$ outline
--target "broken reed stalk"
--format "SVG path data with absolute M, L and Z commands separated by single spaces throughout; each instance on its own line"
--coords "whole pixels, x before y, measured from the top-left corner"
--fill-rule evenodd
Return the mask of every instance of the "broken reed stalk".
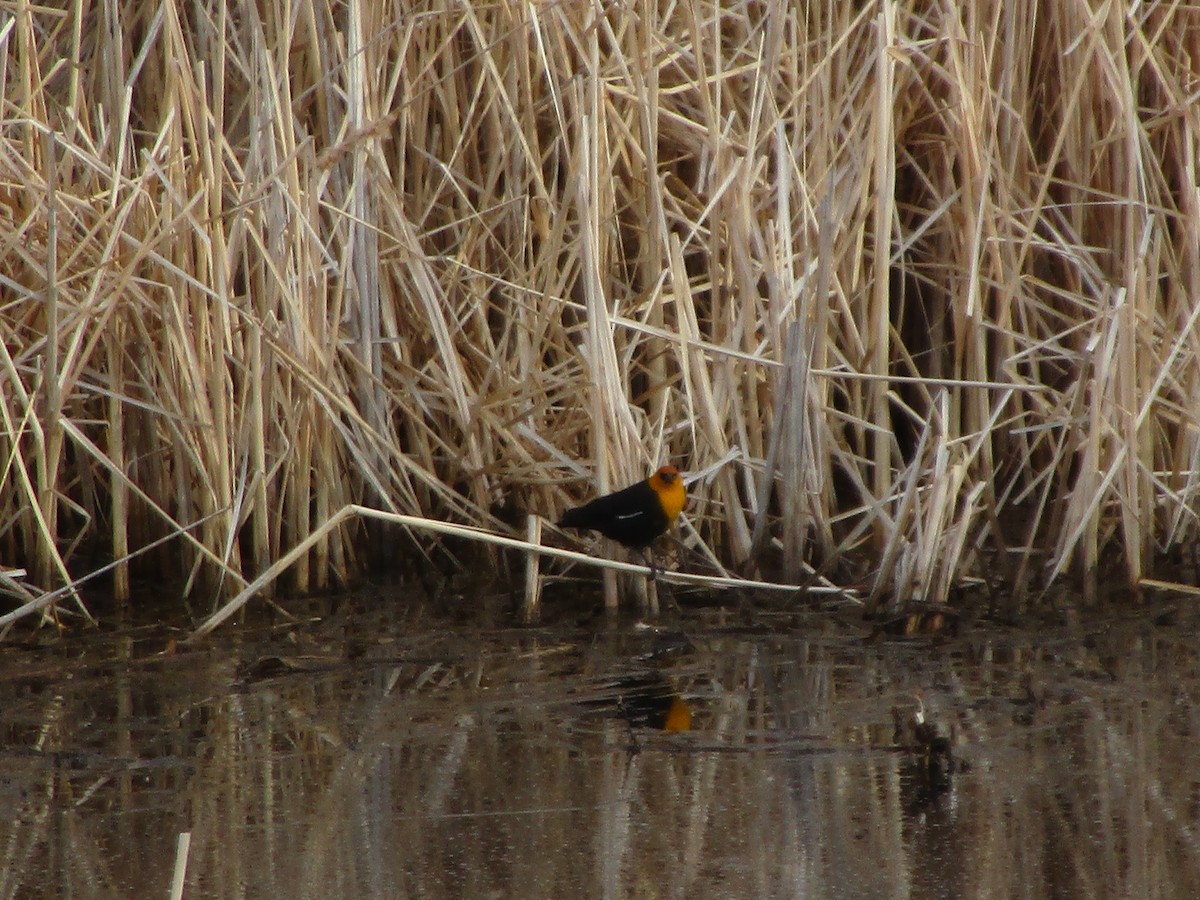
M 176 845 L 176 852 L 172 874 L 172 880 L 169 895 L 170 900 L 182 900 L 186 883 L 186 875 L 191 843 L 191 832 L 186 831 L 178 833 Z
M 607 571 L 635 574 L 644 578 L 653 574 L 648 566 L 595 557 L 579 552 L 544 546 L 490 532 L 479 528 L 419 517 L 395 514 L 356 505 L 349 505 L 333 515 L 330 519 L 202 623 L 188 639 L 193 641 L 204 637 L 237 612 L 250 600 L 282 575 L 316 542 L 323 539 L 354 517 L 367 518 L 419 531 L 447 535 L 496 546 L 588 565 Z M 857 602 L 853 593 L 836 586 L 816 585 L 809 586 L 678 572 L 659 571 L 656 576 L 665 582 L 719 589 L 763 590 L 796 593 L 803 591 L 821 594 L 835 594 L 850 602 Z
M 1027 3 L 743 4 L 688 0 L 633 16 L 584 4 L 325 8 L 304 2 L 268 13 L 243 3 L 201 17 L 189 6 L 106 5 L 83 41 L 86 7 L 25 7 L 0 23 L 6 123 L 0 147 L 0 555 L 30 570 L 20 589 L 34 596 L 86 574 L 85 548 L 139 561 L 113 575 L 118 595 L 137 571 L 167 571 L 228 597 L 290 553 L 294 586 L 316 590 L 370 563 L 360 527 L 323 527 L 350 505 L 500 530 L 499 508 L 547 514 L 670 462 L 707 474 L 692 493 L 690 544 L 707 557 L 768 576 L 808 564 L 872 588 L 880 605 L 946 598 L 954 585 L 1010 570 L 1018 598 L 1073 572 L 1093 591 L 1107 559 L 1133 585 L 1155 571 L 1163 552 L 1200 539 L 1200 325 L 1200 201 L 1195 194 L 1200 123 L 1187 62 L 1200 22 L 1192 8 L 1154 2 L 1099 10 Z M 182 536 L 169 551 L 139 552 L 170 535 Z M 788 333 L 801 336 L 804 359 L 788 351 Z

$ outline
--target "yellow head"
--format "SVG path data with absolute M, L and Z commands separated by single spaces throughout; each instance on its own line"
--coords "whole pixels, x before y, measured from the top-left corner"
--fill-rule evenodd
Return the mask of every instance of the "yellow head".
M 663 724 L 663 730 L 670 732 L 677 732 L 690 731 L 692 724 L 692 716 L 690 708 L 682 698 L 675 696 L 666 714 Z
M 649 478 L 649 484 L 657 495 L 668 522 L 673 522 L 682 510 L 686 501 L 686 493 L 680 470 L 671 464 L 661 468 Z

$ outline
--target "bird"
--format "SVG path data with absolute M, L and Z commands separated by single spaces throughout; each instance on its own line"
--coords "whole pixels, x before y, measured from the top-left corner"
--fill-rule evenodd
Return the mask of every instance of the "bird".
M 584 705 L 609 713 L 615 713 L 626 721 L 631 728 L 645 728 L 670 732 L 691 731 L 693 711 L 664 674 L 656 670 L 644 672 L 634 670 L 609 679 L 601 679 L 596 682 L 598 696 L 584 701 Z
M 668 530 L 685 506 L 686 494 L 680 470 L 671 464 L 660 468 L 647 479 L 612 493 L 596 498 L 583 505 L 567 510 L 558 523 L 559 527 L 598 531 L 603 535 L 641 553 L 646 558 L 646 550 L 654 540 Z M 649 564 L 653 574 L 655 567 L 651 558 Z
M 628 692 L 620 694 L 617 699 L 617 712 L 633 727 L 641 727 L 670 732 L 690 731 L 692 727 L 692 710 L 685 700 L 664 682 L 662 688 L 650 681 L 643 685 L 632 684 Z

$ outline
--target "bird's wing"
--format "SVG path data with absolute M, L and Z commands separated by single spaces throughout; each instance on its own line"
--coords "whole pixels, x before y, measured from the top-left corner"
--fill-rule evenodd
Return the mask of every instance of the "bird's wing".
M 620 520 L 633 520 L 647 515 L 646 511 L 639 510 L 614 515 L 613 518 Z

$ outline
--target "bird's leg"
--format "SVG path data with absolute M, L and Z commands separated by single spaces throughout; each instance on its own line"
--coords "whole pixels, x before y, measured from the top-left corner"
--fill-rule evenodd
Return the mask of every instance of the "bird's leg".
M 654 593 L 651 600 L 651 605 L 656 613 L 658 609 L 658 593 L 657 574 L 662 570 L 657 564 L 652 548 L 647 548 L 642 551 L 645 560 L 651 571 L 650 580 Z M 670 605 L 678 611 L 679 606 L 674 594 L 674 590 L 669 581 L 663 581 L 667 591 L 667 598 Z
M 649 548 L 641 548 L 641 553 L 643 560 L 650 570 L 650 579 L 653 583 L 657 581 L 658 567 L 653 555 L 653 551 Z
M 642 556 L 650 570 L 650 578 L 645 584 L 645 612 L 655 618 L 659 614 L 658 585 L 657 579 L 659 570 L 652 547 L 642 548 Z

